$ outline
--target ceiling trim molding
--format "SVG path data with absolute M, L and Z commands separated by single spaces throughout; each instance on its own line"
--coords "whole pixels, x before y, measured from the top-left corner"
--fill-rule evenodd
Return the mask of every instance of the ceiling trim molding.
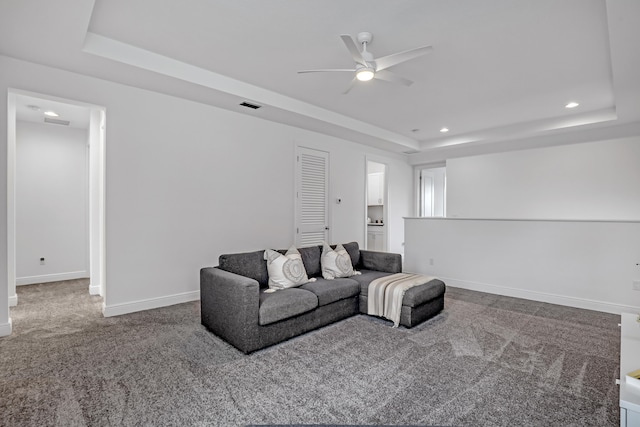
M 419 149 L 419 144 L 417 140 L 384 129 L 277 93 L 192 65 L 91 32 L 87 32 L 82 50 L 87 53 L 178 79 L 237 96 L 244 99 L 249 99 L 260 104 L 274 107 L 344 128 L 379 139 L 385 140 L 403 147 L 415 150 Z
M 621 124 L 606 127 L 586 126 L 579 131 L 571 128 L 556 130 L 544 135 L 523 138 L 466 145 L 442 147 L 429 149 L 417 154 L 409 156 L 409 165 L 419 165 L 441 161 L 453 158 L 465 157 L 511 151 L 532 149 L 591 142 L 608 141 L 630 138 L 640 138 L 640 121 L 631 123 Z
M 422 141 L 421 147 L 423 151 L 464 145 L 471 143 L 477 144 L 498 142 L 506 140 L 519 140 L 534 137 L 543 133 L 573 128 L 577 131 L 583 126 L 599 124 L 604 126 L 609 122 L 615 123 L 618 118 L 615 105 L 610 107 L 568 116 L 543 119 L 494 128 L 481 130 L 446 138 Z

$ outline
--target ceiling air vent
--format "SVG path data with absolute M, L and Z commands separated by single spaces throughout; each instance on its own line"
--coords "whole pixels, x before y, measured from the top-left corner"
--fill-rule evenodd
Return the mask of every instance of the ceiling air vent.
M 49 123 L 54 124 L 68 126 L 70 123 L 70 121 L 66 120 L 57 119 L 46 117 L 45 116 L 44 121 L 45 123 Z
M 419 150 L 407 150 L 409 151 L 405 151 L 402 153 L 407 154 L 416 154 L 420 152 Z
M 261 105 L 253 104 L 245 101 L 241 103 L 238 105 L 245 107 L 253 109 L 258 109 L 262 107 Z

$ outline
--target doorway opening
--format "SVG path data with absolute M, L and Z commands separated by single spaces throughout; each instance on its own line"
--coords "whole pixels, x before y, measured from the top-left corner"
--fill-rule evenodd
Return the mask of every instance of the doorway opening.
M 418 210 L 418 216 L 423 217 L 446 217 L 446 166 L 422 167 L 416 170 L 418 183 L 418 198 L 417 202 Z
M 366 164 L 366 187 L 365 191 L 366 199 L 366 209 L 367 215 L 366 222 L 365 245 L 367 250 L 379 251 L 384 252 L 388 251 L 388 227 L 387 223 L 388 215 L 388 194 L 387 189 L 388 169 L 386 164 L 367 159 Z
M 106 297 L 105 266 L 105 190 L 105 150 L 106 116 L 104 107 L 10 88 L 8 95 L 7 175 L 7 208 L 8 249 L 7 254 L 9 307 L 18 305 L 16 285 L 89 278 L 88 293 Z M 74 225 L 70 234 L 63 236 L 65 225 Z M 59 192 L 66 185 L 73 187 L 70 191 Z

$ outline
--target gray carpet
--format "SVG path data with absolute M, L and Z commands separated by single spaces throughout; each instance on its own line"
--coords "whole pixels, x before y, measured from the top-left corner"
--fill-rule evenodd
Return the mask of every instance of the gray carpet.
M 232 426 L 272 424 L 535 426 L 619 426 L 618 391 L 615 383 L 619 368 L 619 316 L 449 288 L 443 314 L 412 329 L 392 329 L 389 322 L 360 315 L 245 357 L 199 325 L 199 303 L 190 303 L 112 318 L 103 318 L 100 312 L 101 298 L 88 296 L 86 281 L 74 281 L 18 287 L 20 305 L 11 309 L 14 335 L 0 339 L 0 426 L 72 426 L 151 425 Z

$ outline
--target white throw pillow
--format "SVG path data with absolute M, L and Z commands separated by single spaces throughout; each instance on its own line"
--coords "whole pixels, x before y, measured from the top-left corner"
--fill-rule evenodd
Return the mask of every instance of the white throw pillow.
M 299 286 L 310 281 L 308 277 L 299 251 L 292 245 L 285 255 L 271 249 L 267 249 L 264 253 L 264 258 L 267 262 L 267 268 L 269 277 L 268 286 L 272 289 L 282 289 Z
M 348 253 L 342 245 L 338 244 L 334 250 L 325 242 L 323 242 L 323 249 L 321 257 L 321 268 L 323 277 L 330 280 L 336 278 L 349 277 L 359 273 L 354 271 L 350 257 Z

